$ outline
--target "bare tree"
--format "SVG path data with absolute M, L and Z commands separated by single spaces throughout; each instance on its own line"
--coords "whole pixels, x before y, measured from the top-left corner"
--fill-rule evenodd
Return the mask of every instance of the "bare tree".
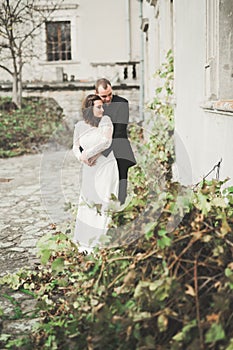
M 13 84 L 12 87 L 12 100 L 20 109 L 22 104 L 22 69 L 24 64 L 36 56 L 36 51 L 33 46 L 35 38 L 40 32 L 41 26 L 47 21 L 52 19 L 52 16 L 56 10 L 58 10 L 64 0 L 56 1 L 46 1 L 46 2 L 35 0 L 0 0 L 0 7 L 0 67 L 9 73 L 12 77 Z

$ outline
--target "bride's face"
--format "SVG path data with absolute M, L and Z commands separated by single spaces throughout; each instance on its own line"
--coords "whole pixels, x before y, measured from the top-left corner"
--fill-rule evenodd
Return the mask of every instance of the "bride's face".
M 95 102 L 94 100 L 93 112 L 94 116 L 98 118 L 101 118 L 103 115 L 104 110 L 103 107 L 103 102 L 100 100 L 96 100 Z

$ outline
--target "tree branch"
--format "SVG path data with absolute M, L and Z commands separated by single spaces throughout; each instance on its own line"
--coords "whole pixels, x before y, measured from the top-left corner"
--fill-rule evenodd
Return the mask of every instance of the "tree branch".
M 203 332 L 201 323 L 200 308 L 199 297 L 198 292 L 199 294 L 198 287 L 198 274 L 197 270 L 198 262 L 198 257 L 196 256 L 194 264 L 194 286 L 195 294 L 196 312 L 197 322 L 198 324 L 199 334 L 201 350 L 204 350 L 204 345 Z
M 13 72 L 8 68 L 5 66 L 1 64 L 0 63 L 0 68 L 4 69 L 5 70 L 11 75 L 13 76 Z

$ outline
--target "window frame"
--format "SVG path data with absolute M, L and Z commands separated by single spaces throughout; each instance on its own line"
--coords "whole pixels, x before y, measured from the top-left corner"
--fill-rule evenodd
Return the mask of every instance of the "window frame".
M 205 0 L 206 22 L 206 45 L 205 80 L 205 98 L 207 101 L 226 100 L 233 100 L 233 78 L 231 58 L 233 54 L 232 21 L 232 15 L 229 17 L 228 11 L 231 7 L 231 0 L 225 0 L 221 2 L 220 0 Z
M 71 31 L 71 21 L 67 20 L 58 20 L 54 21 L 47 21 L 45 24 L 46 46 L 46 58 L 47 62 L 61 62 L 68 61 L 68 62 L 72 61 L 72 54 Z M 61 27 L 64 26 L 64 28 Z M 63 37 L 64 34 L 64 39 Z

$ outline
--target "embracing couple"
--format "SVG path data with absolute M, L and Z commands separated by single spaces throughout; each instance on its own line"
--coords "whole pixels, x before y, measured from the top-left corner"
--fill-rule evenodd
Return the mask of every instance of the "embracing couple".
M 109 223 L 111 219 L 108 212 L 112 197 L 114 196 L 119 199 L 120 204 L 124 204 L 127 194 L 127 183 L 128 169 L 137 163 L 136 162 L 131 146 L 127 136 L 127 127 L 129 120 L 129 110 L 128 101 L 124 98 L 113 94 L 112 86 L 109 80 L 102 78 L 96 81 L 95 90 L 95 94 L 88 95 L 83 102 L 82 110 L 83 116 L 83 120 L 78 122 L 75 126 L 73 142 L 73 151 L 78 160 L 83 164 L 80 193 L 74 236 L 74 241 L 78 243 L 80 251 L 84 251 L 91 252 L 94 246 L 100 244 L 99 238 L 107 233 Z

